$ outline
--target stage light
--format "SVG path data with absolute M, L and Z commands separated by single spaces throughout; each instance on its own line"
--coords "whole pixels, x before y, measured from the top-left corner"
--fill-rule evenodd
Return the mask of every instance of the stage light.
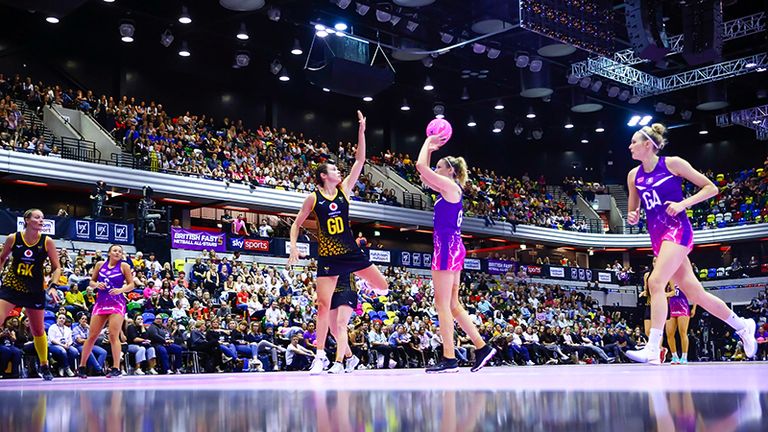
M 173 43 L 174 39 L 174 37 L 170 30 L 171 29 L 167 29 L 161 34 L 160 39 L 160 44 L 167 48 Z
M 648 125 L 653 118 L 652 116 L 648 115 L 647 115 L 643 117 L 642 118 L 639 123 L 640 126 L 644 126 Z
M 411 109 L 409 105 L 408 104 L 407 99 L 404 98 L 401 107 L 400 106 L 401 111 L 408 111 Z
M 191 53 L 188 46 L 187 41 L 182 41 L 180 51 L 179 49 L 178 55 L 184 57 L 188 57 L 192 54 Z
M 641 119 L 641 116 L 637 115 L 633 115 L 627 123 L 627 126 L 632 127 L 638 126 L 637 125 Z
M 290 80 L 290 78 L 285 68 L 282 68 L 282 70 L 279 77 L 279 80 L 283 82 L 286 82 Z
M 245 23 L 241 23 L 239 30 L 236 36 L 238 40 L 247 40 L 250 38 L 249 37 Z
M 423 89 L 426 91 L 430 91 L 434 90 L 434 87 L 429 77 L 427 77 L 424 84 Z
M 335 23 L 334 28 L 338 31 L 346 31 L 348 28 L 347 24 L 341 22 L 336 24 Z
M 193 21 L 192 20 L 189 14 L 188 9 L 186 6 L 182 6 L 182 10 L 181 14 L 178 19 L 179 22 L 183 24 L 189 24 Z
M 499 110 L 503 110 L 505 107 L 501 99 L 498 99 L 495 104 L 494 107 L 494 109 Z
M 52 15 L 48 16 L 45 19 L 48 23 L 55 24 L 59 23 L 60 21 L 61 20 L 57 17 Z
M 474 116 L 470 116 L 468 120 L 467 125 L 469 127 L 473 127 L 477 126 L 477 124 L 473 117 Z
M 119 25 L 119 32 L 121 36 L 121 39 L 123 42 L 130 43 L 134 41 L 134 37 L 135 28 L 133 24 L 129 22 L 125 22 Z
M 291 51 L 291 54 L 296 55 L 302 55 L 303 53 L 300 43 L 298 39 L 295 39 L 293 47 Z

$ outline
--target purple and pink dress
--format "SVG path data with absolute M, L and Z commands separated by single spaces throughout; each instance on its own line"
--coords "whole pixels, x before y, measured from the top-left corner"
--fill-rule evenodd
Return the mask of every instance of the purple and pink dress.
M 641 165 L 636 173 L 635 184 L 645 212 L 654 255 L 658 256 L 663 241 L 669 241 L 686 247 L 690 250 L 693 246 L 693 230 L 685 210 L 672 217 L 666 213 L 667 208 L 666 201 L 679 202 L 683 200 L 682 185 L 682 178 L 671 173 L 667 167 L 665 157 L 661 156 L 658 161 L 656 166 L 650 173 L 646 173 Z
M 463 218 L 463 211 L 462 198 L 456 203 L 449 203 L 440 195 L 436 201 L 434 207 L 433 226 L 434 224 L 433 241 L 434 249 L 431 270 L 461 271 L 463 268 L 463 264 L 466 252 L 461 236 L 461 226 Z
M 669 305 L 670 317 L 690 316 L 690 306 L 687 298 L 683 292 L 679 288 L 675 287 L 675 295 L 668 298 Z
M 126 298 L 124 294 L 112 295 L 108 292 L 115 288 L 119 289 L 123 287 L 125 283 L 125 278 L 121 270 L 122 261 L 110 269 L 109 262 L 105 262 L 101 267 L 98 274 L 97 281 L 105 283 L 105 289 L 97 289 L 97 295 L 92 314 L 95 315 L 105 315 L 118 314 L 125 315 L 126 311 Z

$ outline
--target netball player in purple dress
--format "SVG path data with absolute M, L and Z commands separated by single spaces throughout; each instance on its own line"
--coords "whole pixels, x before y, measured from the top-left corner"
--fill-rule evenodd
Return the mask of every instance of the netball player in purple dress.
M 670 280 L 680 288 L 690 301 L 702 307 L 731 326 L 741 338 L 748 358 L 756 354 L 755 320 L 740 318 L 719 298 L 705 291 L 693 271 L 688 255 L 693 246 L 693 231 L 685 209 L 716 196 L 719 191 L 711 181 L 682 158 L 661 156 L 657 154 L 667 144 L 664 135 L 667 129 L 659 123 L 645 126 L 634 134 L 629 147 L 633 160 L 641 161 L 641 165 L 631 170 L 628 175 L 629 200 L 627 222 L 632 225 L 638 223 L 641 204 L 646 214 L 647 224 L 656 261 L 654 268 L 648 279 L 651 305 L 651 327 L 649 341 L 643 349 L 626 352 L 627 356 L 638 362 L 660 364 L 659 348 L 666 317 L 668 304 L 663 290 Z M 701 189 L 695 194 L 683 200 L 682 179 L 688 180 Z
M 668 295 L 669 313 L 669 317 L 666 323 L 666 330 L 668 343 L 672 354 L 671 364 L 688 364 L 687 355 L 689 347 L 688 331 L 690 319 L 694 316 L 696 308 L 695 304 L 691 308 L 687 297 L 679 288 L 675 287 L 673 291 Z M 679 332 L 681 344 L 681 355 L 678 356 L 675 334 Z
M 130 266 L 123 259 L 123 248 L 119 245 L 112 245 L 109 249 L 107 261 L 98 262 L 94 267 L 90 283 L 91 287 L 97 289 L 97 297 L 93 308 L 88 337 L 84 343 L 77 375 L 81 378 L 87 378 L 86 369 L 87 360 L 91 353 L 94 344 L 105 324 L 109 321 L 109 338 L 111 347 L 113 367 L 107 374 L 107 379 L 121 376 L 119 367 L 121 351 L 120 335 L 126 310 L 126 298 L 124 294 L 134 290 L 133 275 Z
M 434 218 L 432 272 L 435 301 L 443 344 L 443 355 L 441 361 L 426 370 L 427 373 L 458 372 L 458 364 L 455 357 L 454 338 L 454 319 L 458 322 L 477 348 L 475 362 L 471 370 L 475 372 L 479 370 L 492 358 L 496 351 L 485 343 L 463 306 L 459 303 L 458 294 L 460 283 L 460 276 L 466 252 L 461 237 L 461 226 L 463 217 L 462 198 L 462 188 L 467 179 L 467 165 L 463 158 L 448 156 L 439 160 L 435 172 L 430 168 L 431 153 L 441 147 L 445 140 L 439 136 L 430 136 L 425 141 L 419 155 L 416 167 L 424 183 L 440 195 L 434 204 Z

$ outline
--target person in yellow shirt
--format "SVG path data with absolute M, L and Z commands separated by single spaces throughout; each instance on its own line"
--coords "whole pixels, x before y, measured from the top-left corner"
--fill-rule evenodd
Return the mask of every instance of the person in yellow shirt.
M 87 308 L 85 302 L 84 296 L 83 295 L 75 284 L 71 284 L 69 291 L 65 292 L 65 298 L 64 305 L 65 309 L 73 315 L 75 315 L 79 312 L 87 312 Z

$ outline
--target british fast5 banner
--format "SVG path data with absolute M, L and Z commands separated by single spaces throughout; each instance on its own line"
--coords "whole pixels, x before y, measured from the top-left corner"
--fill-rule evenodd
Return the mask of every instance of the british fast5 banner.
M 217 252 L 226 252 L 225 233 L 216 234 L 208 232 L 195 230 L 191 230 L 180 228 L 171 228 L 172 243 L 172 247 L 177 249 L 196 250 L 213 250 Z
M 70 225 L 69 238 L 73 240 L 122 244 L 133 244 L 134 240 L 134 226 L 131 224 L 126 224 L 76 219 Z

